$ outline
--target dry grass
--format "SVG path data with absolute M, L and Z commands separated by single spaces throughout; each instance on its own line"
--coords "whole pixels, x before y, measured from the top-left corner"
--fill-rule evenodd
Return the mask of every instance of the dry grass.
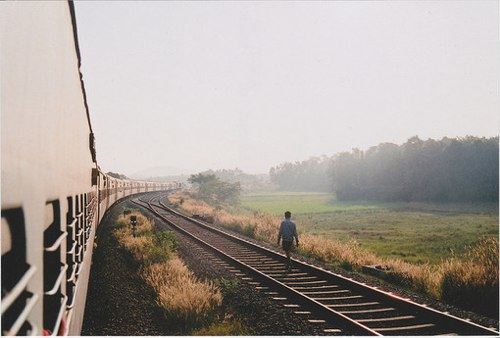
M 175 240 L 169 232 L 154 232 L 154 222 L 148 219 L 138 212 L 134 212 L 118 219 L 114 233 L 117 239 L 133 256 L 136 261 L 141 264 L 141 276 L 156 292 L 158 305 L 164 310 L 166 319 L 184 332 L 209 324 L 213 321 L 222 302 L 222 296 L 220 291 L 213 283 L 198 280 L 174 252 Z M 135 234 L 130 225 L 130 215 L 134 215 L 138 218 Z
M 327 239 L 316 235 L 301 234 L 299 253 L 329 263 L 336 264 L 349 270 L 353 269 L 359 270 L 363 265 L 382 264 L 388 267 L 388 279 L 393 282 L 427 294 L 435 298 L 454 302 L 465 307 L 472 308 L 480 301 L 487 310 L 481 312 L 488 314 L 495 310 L 498 315 L 498 240 L 491 238 L 482 240 L 474 247 L 470 248 L 469 253 L 463 257 L 457 257 L 443 261 L 439 264 L 414 264 L 396 259 L 384 259 L 363 248 L 355 241 L 344 242 Z M 202 201 L 196 200 L 185 194 L 177 193 L 169 197 L 171 202 L 177 205 L 186 212 L 213 217 L 216 224 L 266 242 L 275 243 L 277 236 L 277 232 L 281 219 L 267 214 L 255 212 L 251 215 L 232 213 L 223 209 L 213 207 Z
M 185 327 L 196 328 L 213 321 L 222 302 L 222 296 L 219 290 L 213 283 L 200 281 L 192 273 L 178 257 L 174 257 L 166 262 L 149 265 L 142 270 L 141 275 L 148 284 L 154 288 L 157 293 L 157 303 L 166 311 L 166 317 L 173 322 L 183 322 Z
M 276 227 L 277 222 L 280 221 L 277 217 L 262 213 L 254 212 L 252 216 L 243 215 L 231 213 L 226 210 L 219 208 L 215 208 L 203 201 L 194 199 L 186 195 L 180 193 L 176 193 L 168 197 L 171 203 L 179 205 L 185 211 L 189 213 L 212 217 L 217 224 L 257 239 L 266 240 L 277 237 L 278 230 Z
M 147 248 L 153 247 L 154 241 L 153 235 L 154 223 L 138 212 L 134 212 L 125 216 L 121 215 L 117 221 L 114 233 L 120 244 L 124 246 L 127 250 L 131 252 L 136 261 L 148 260 L 148 252 Z M 130 224 L 130 216 L 133 215 L 137 217 L 137 224 L 135 233 L 135 237 Z
M 474 310 L 478 310 L 491 316 L 498 318 L 499 278 L 499 263 L 498 240 L 494 238 L 485 238 L 478 243 L 475 247 L 472 247 L 464 258 L 455 258 L 448 260 L 442 264 L 443 268 L 441 290 L 443 299 L 458 304 L 469 304 Z M 482 303 L 477 301 L 482 299 Z

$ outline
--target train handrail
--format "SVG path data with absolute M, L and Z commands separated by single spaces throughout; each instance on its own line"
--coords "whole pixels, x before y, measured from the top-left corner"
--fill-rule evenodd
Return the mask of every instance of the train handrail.
M 62 298 L 61 296 L 61 305 L 59 311 L 54 327 L 51 331 L 51 336 L 57 336 L 64 312 L 68 297 L 65 294 Z
M 7 336 L 11 336 L 16 335 L 26 320 L 30 312 L 39 298 L 38 294 L 33 293 L 28 302 L 20 314 L 11 327 L 5 334 Z
M 71 276 L 65 281 L 70 282 L 75 282 L 76 272 L 76 268 L 77 270 L 78 265 L 77 263 L 73 263 L 72 266 L 72 271 Z
M 68 251 L 67 250 L 67 254 L 74 254 L 75 252 L 76 247 L 77 243 L 75 240 L 74 242 L 71 249 Z
M 77 264 L 81 264 L 82 259 L 83 257 L 81 256 L 83 251 L 83 245 L 80 245 L 78 251 L 75 255 L 75 258 L 77 258 Z M 77 274 L 78 276 L 78 273 Z
M 71 303 L 67 303 L 66 308 L 69 310 L 73 309 L 74 305 L 75 305 L 76 297 L 77 292 L 79 284 L 75 283 L 75 287 L 73 293 Z
M 48 252 L 52 252 L 56 250 L 61 244 L 64 238 L 66 238 L 67 234 L 67 232 L 62 232 L 62 233 L 54 243 L 52 246 L 43 249 Z
M 67 227 L 74 228 L 76 224 L 77 220 L 77 219 L 76 215 L 72 220 L 71 223 L 68 224 Z
M 49 290 L 44 292 L 44 295 L 54 295 L 57 291 L 60 286 L 64 276 L 67 270 L 68 265 L 66 263 L 62 265 L 60 272 L 55 282 L 53 287 Z
M 69 308 L 66 317 L 66 325 L 65 330 L 62 334 L 63 336 L 67 336 L 69 335 L 69 331 L 71 326 L 71 322 L 73 318 L 74 310 L 72 307 L 70 310 Z
M 95 197 L 92 197 L 91 201 L 87 204 L 86 203 L 85 208 L 88 208 L 94 203 Z
M 25 272 L 18 282 L 6 296 L 2 298 L 1 303 L 1 314 L 3 314 L 17 298 L 23 291 L 26 287 L 31 278 L 35 273 L 37 269 L 36 266 L 33 265 Z
M 79 263 L 77 269 L 76 275 L 79 276 L 81 272 L 83 264 L 84 263 Z

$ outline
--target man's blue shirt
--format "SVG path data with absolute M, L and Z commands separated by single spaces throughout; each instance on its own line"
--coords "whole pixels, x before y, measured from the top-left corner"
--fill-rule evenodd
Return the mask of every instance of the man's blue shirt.
M 294 237 L 298 243 L 298 236 L 295 223 L 293 222 L 289 219 L 285 219 L 281 224 L 279 232 L 279 237 L 278 239 L 282 238 L 283 241 L 293 241 Z

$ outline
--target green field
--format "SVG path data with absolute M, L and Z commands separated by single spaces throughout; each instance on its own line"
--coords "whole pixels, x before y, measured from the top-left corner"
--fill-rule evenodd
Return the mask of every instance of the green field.
M 453 254 L 459 255 L 482 236 L 498 236 L 498 207 L 497 203 L 467 204 L 396 203 L 352 202 L 337 202 L 333 194 L 272 192 L 274 193 L 249 194 L 242 196 L 242 205 L 249 210 L 257 210 L 275 215 L 281 215 L 287 210 L 291 211 L 300 231 L 324 236 L 329 238 L 343 240 L 354 239 L 364 247 L 383 257 L 399 258 L 409 262 L 420 263 L 424 262 L 437 263 L 443 258 L 449 257 Z

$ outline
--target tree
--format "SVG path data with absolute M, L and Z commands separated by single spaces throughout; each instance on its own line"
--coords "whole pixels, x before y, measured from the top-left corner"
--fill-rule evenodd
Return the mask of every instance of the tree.
M 238 203 L 241 190 L 240 182 L 233 183 L 222 181 L 214 173 L 197 173 L 199 174 L 194 174 L 189 177 L 188 181 L 195 186 L 197 197 L 198 197 L 210 203 L 221 203 L 234 204 Z

